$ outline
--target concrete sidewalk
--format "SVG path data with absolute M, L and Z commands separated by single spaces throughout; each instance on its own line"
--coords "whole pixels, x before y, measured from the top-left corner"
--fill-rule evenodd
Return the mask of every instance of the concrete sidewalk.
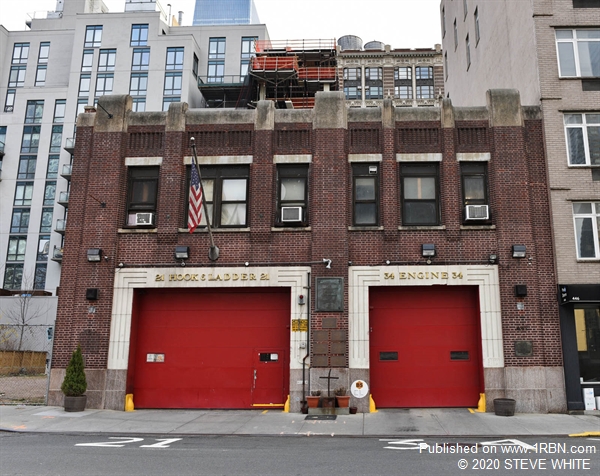
M 335 420 L 306 420 L 307 415 L 296 413 L 285 413 L 279 410 L 138 410 L 131 412 L 104 410 L 88 410 L 76 413 L 67 413 L 60 407 L 20 406 L 0 406 L 0 431 L 109 434 L 180 435 L 240 435 L 307 436 L 311 435 L 379 437 L 383 438 L 448 437 L 484 436 L 489 437 L 563 436 L 577 434 L 600 436 L 600 412 L 588 412 L 582 415 L 552 414 L 517 414 L 511 417 L 496 416 L 492 413 L 474 413 L 465 408 L 455 409 L 386 409 L 371 413 L 351 415 L 338 415 Z

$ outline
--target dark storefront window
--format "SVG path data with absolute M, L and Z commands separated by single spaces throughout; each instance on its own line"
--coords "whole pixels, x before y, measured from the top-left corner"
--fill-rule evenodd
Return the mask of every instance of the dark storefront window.
M 583 382 L 600 382 L 600 307 L 574 308 L 577 347 L 579 359 L 580 377 Z

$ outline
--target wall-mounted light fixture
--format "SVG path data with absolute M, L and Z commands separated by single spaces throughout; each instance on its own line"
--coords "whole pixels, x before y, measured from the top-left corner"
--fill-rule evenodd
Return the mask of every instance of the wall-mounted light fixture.
M 512 245 L 512 257 L 515 258 L 525 258 L 526 256 L 526 246 L 524 245 Z
M 187 246 L 176 246 L 175 249 L 174 253 L 175 259 L 180 260 L 190 259 L 189 258 L 189 247 Z
M 331 259 L 327 259 L 323 258 L 323 263 L 327 264 L 325 265 L 326 269 L 331 269 L 331 264 L 332 260 Z
M 515 285 L 515 297 L 526 297 L 527 295 L 527 285 Z
M 497 254 L 494 253 L 489 255 L 488 260 L 490 264 L 495 264 L 498 262 L 498 258 Z
M 422 244 L 422 256 L 428 258 L 434 257 L 436 256 L 436 252 L 435 245 L 433 244 Z
M 88 262 L 100 262 L 101 260 L 102 254 L 102 250 L 99 248 L 91 248 L 87 250 L 87 258 Z

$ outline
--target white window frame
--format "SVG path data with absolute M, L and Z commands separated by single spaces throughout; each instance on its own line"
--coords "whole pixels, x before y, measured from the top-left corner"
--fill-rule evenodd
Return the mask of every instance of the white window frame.
M 588 123 L 588 116 L 595 115 L 600 115 L 600 111 L 594 111 L 596 112 L 580 113 L 564 113 L 563 118 L 565 133 L 565 143 L 567 156 L 568 166 L 573 167 L 588 167 L 594 165 L 600 165 L 600 164 L 591 164 L 591 155 L 589 138 L 588 133 L 588 129 L 595 126 L 600 128 L 600 122 L 596 122 Z M 585 163 L 579 164 L 571 163 L 568 130 L 570 129 L 582 129 L 582 131 L 585 155 Z M 567 123 L 567 116 L 575 116 L 577 115 L 581 116 L 581 123 Z
M 600 260 L 600 242 L 598 226 L 598 220 L 600 220 L 600 202 L 578 202 L 573 204 L 573 221 L 575 237 L 575 243 L 577 256 L 577 260 L 585 261 L 596 260 Z M 594 244 L 594 252 L 595 256 L 591 257 L 582 257 L 577 229 L 577 219 L 592 219 L 592 233 Z M 575 213 L 574 207 L 577 203 L 582 204 L 589 203 L 591 206 L 591 213 Z
M 585 77 L 596 77 L 594 76 L 582 76 L 581 71 L 581 64 L 579 54 L 579 48 L 577 47 L 579 42 L 600 42 L 600 34 L 598 38 L 591 38 L 579 39 L 576 32 L 585 30 L 588 31 L 596 31 L 600 32 L 600 29 L 592 28 L 586 28 L 568 29 L 560 28 L 555 30 L 555 38 L 558 70 L 560 78 Z M 574 57 L 576 71 L 575 75 L 567 75 L 562 73 L 559 49 L 559 44 L 571 44 Z M 559 31 L 568 31 L 572 32 L 572 38 L 559 39 L 556 35 Z

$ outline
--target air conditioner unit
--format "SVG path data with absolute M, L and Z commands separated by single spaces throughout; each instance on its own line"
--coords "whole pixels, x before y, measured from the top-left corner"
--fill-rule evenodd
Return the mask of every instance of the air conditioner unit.
M 154 217 L 155 217 L 154 213 L 150 212 L 146 212 L 144 213 L 136 213 L 135 216 L 135 225 L 138 226 L 150 225 L 154 225 Z
M 302 207 L 281 207 L 281 222 L 302 222 Z
M 489 220 L 489 205 L 466 205 L 466 220 Z

